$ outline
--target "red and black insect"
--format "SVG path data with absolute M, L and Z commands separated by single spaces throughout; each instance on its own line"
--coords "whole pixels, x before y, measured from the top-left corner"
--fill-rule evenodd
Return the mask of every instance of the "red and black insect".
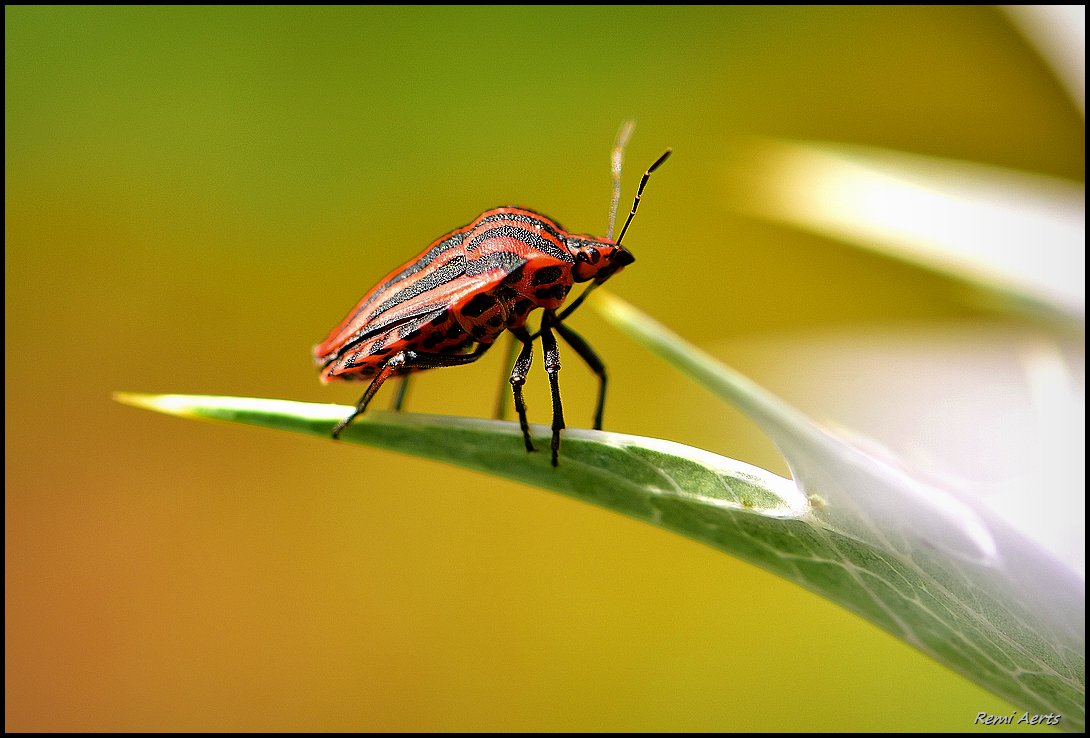
M 558 464 L 560 432 L 565 426 L 558 384 L 560 361 L 554 329 L 600 378 L 594 428 L 601 429 L 606 383 L 605 366 L 587 343 L 563 322 L 592 289 L 635 260 L 621 242 L 635 214 L 648 177 L 671 155 L 669 149 L 645 171 L 626 222 L 615 242 L 612 237 L 620 191 L 621 156 L 633 124 L 627 123 L 621 130 L 612 153 L 613 196 L 606 238 L 570 234 L 554 221 L 538 212 L 518 207 L 501 207 L 486 211 L 469 224 L 437 239 L 420 255 L 383 278 L 313 352 L 324 382 L 354 380 L 371 382 L 353 412 L 331 431 L 335 439 L 356 416 L 361 415 L 387 379 L 433 368 L 468 364 L 480 358 L 506 329 L 523 344 L 509 378 L 527 451 L 535 451 L 529 432 L 522 389 L 531 364 L 533 341 L 540 336 L 552 395 L 552 465 Z M 574 282 L 592 282 L 574 303 L 558 314 Z M 530 311 L 544 309 L 539 332 L 531 335 L 524 326 Z

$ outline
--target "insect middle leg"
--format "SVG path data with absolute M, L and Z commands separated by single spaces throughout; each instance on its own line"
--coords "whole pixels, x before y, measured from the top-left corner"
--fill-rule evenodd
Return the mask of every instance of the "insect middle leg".
M 507 379 L 507 366 L 513 366 L 518 348 L 518 344 L 513 333 L 506 340 L 507 346 L 506 357 L 502 365 L 504 369 L 504 378 Z M 500 391 L 497 398 L 494 417 L 499 420 L 505 420 L 507 415 L 508 395 L 505 387 L 501 384 Z
M 383 383 L 393 376 L 414 370 L 463 365 L 471 363 L 480 358 L 493 344 L 479 344 L 476 350 L 468 354 L 429 354 L 408 350 L 399 352 L 386 361 L 357 404 L 355 410 L 346 418 L 335 426 L 332 431 L 332 438 L 337 439 L 342 431 L 358 416 L 363 413 Z
M 400 377 L 400 381 L 395 398 L 391 406 L 391 410 L 398 412 L 402 411 L 412 376 L 407 374 Z

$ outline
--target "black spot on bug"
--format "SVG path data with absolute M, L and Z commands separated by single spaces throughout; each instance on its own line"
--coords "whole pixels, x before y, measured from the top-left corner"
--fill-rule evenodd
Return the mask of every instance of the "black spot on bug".
M 534 286 L 549 284 L 556 282 L 562 276 L 562 269 L 558 266 L 551 266 L 540 269 L 532 276 L 531 283 Z
M 438 326 L 443 324 L 450 318 L 450 314 L 444 311 L 435 318 L 430 321 L 430 325 L 434 326 Z
M 567 293 L 567 289 L 563 284 L 558 284 L 548 288 L 542 288 L 535 291 L 535 297 L 541 300 L 563 300 Z
M 493 327 L 498 327 L 503 324 L 503 319 L 501 315 L 497 315 L 487 320 L 487 325 Z
M 481 338 L 487 334 L 487 329 L 483 326 L 474 326 L 471 331 L 471 334 L 476 338 Z
M 530 300 L 523 298 L 517 301 L 514 307 L 514 311 L 519 314 L 522 314 L 527 312 L 532 308 L 533 304 Z
M 445 340 L 446 336 L 440 333 L 433 333 L 423 340 L 422 347 L 429 350 Z
M 591 250 L 591 264 L 597 264 L 601 260 L 602 256 L 600 251 L 596 250 Z
M 522 280 L 523 274 L 523 267 L 521 266 L 512 271 L 508 276 L 504 278 L 503 283 L 505 285 L 515 284 Z
M 515 290 L 508 286 L 502 286 L 496 291 L 496 296 L 503 301 L 507 301 L 516 297 L 518 293 Z
M 459 324 L 455 323 L 456 324 L 452 325 L 445 335 L 445 338 L 455 338 L 465 333 Z
M 461 311 L 463 315 L 472 318 L 480 317 L 483 313 L 496 304 L 497 299 L 487 294 L 478 294 L 470 300 L 470 301 Z

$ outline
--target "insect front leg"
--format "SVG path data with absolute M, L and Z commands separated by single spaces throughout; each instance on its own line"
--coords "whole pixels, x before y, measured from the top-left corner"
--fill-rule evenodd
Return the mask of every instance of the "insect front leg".
M 386 361 L 357 404 L 355 409 L 348 417 L 333 428 L 332 437 L 336 440 L 342 431 L 358 416 L 363 413 L 383 383 L 394 375 L 418 369 L 426 369 L 462 365 L 474 362 L 482 356 L 493 344 L 479 344 L 475 351 L 469 354 L 430 354 L 407 350 L 396 353 Z
M 585 362 L 599 378 L 599 391 L 594 421 L 594 430 L 602 430 L 604 402 L 606 393 L 607 377 L 604 365 L 600 359 L 583 338 L 562 323 L 558 322 L 554 324 L 557 331 Z
M 557 342 L 551 331 L 551 325 L 556 324 L 556 315 L 550 312 L 546 312 L 543 317 L 540 332 L 544 355 L 545 368 L 549 376 L 553 408 L 551 454 L 553 467 L 558 466 L 558 460 L 560 440 L 560 431 L 565 428 L 562 405 L 559 391 L 558 376 L 561 367 Z
M 532 361 L 532 338 L 525 328 L 512 329 L 513 334 L 523 345 L 511 372 L 510 381 L 513 391 L 515 409 L 518 416 L 527 451 L 532 452 L 536 450 L 530 436 L 526 410 L 523 394 L 523 389 Z

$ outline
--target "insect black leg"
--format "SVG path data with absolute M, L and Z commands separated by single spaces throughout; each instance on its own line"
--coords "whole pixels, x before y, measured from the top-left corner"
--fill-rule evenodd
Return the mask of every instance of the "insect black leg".
M 394 375 L 406 365 L 406 355 L 411 352 L 399 352 L 386 361 L 363 395 L 357 403 L 355 410 L 347 417 L 336 425 L 332 431 L 332 438 L 338 439 L 340 434 L 355 418 L 363 413 L 374 396 L 385 381 Z
M 551 331 L 551 326 L 556 322 L 556 315 L 547 311 L 543 316 L 540 333 L 543 347 L 545 367 L 549 377 L 552 399 L 553 412 L 551 449 L 552 453 L 552 465 L 557 467 L 560 441 L 560 432 L 565 426 L 558 382 L 558 375 L 560 368 L 559 352 L 556 340 Z
M 525 328 L 512 329 L 513 334 L 522 344 L 522 348 L 512 368 L 509 381 L 512 386 L 515 407 L 523 434 L 527 451 L 532 452 L 536 450 L 530 436 L 525 404 L 523 396 L 523 388 L 532 360 L 532 339 Z
M 499 420 L 504 420 L 506 416 L 508 395 L 506 389 L 503 385 L 506 381 L 501 383 L 501 386 L 497 401 L 495 412 L 495 418 Z M 502 365 L 504 373 L 503 378 L 506 380 L 508 376 L 506 366 L 512 366 L 516 356 L 517 343 L 513 335 L 508 339 L 508 346 L 506 358 Z
M 557 321 L 558 325 L 566 319 L 570 314 L 576 310 L 600 283 L 598 282 L 593 282 L 585 288 L 578 298 L 559 314 Z
M 400 412 L 403 408 L 404 403 L 407 395 L 411 377 L 408 374 L 401 377 L 397 393 L 391 407 L 395 411 Z
M 604 404 L 607 382 L 607 376 L 604 364 L 583 338 L 562 323 L 556 322 L 554 326 L 559 334 L 576 352 L 599 378 L 599 391 L 594 420 L 594 430 L 602 430 Z
M 474 352 L 467 354 L 428 354 L 411 351 L 403 351 L 399 352 L 386 361 L 357 404 L 355 410 L 346 418 L 335 426 L 332 431 L 332 438 L 337 439 L 342 431 L 358 416 L 364 413 L 367 407 L 379 389 L 390 377 L 417 369 L 424 369 L 463 365 L 477 361 L 493 344 L 480 344 Z

